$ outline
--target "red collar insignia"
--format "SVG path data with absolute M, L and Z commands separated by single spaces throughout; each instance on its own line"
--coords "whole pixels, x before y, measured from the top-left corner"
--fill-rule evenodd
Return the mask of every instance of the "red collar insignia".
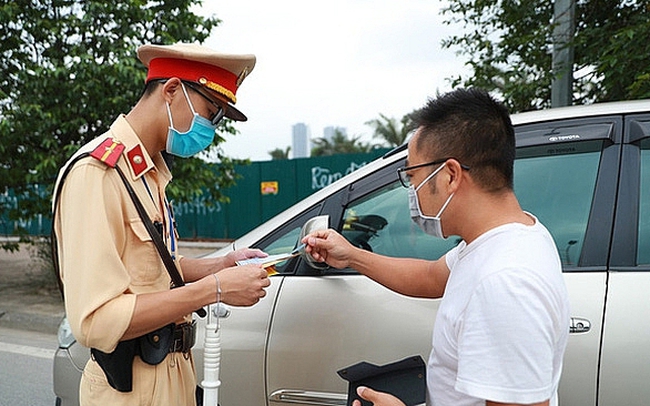
M 133 170 L 133 172 L 136 177 L 143 173 L 148 167 L 148 165 L 143 153 L 141 146 L 139 144 L 127 152 L 128 161 L 130 165 Z

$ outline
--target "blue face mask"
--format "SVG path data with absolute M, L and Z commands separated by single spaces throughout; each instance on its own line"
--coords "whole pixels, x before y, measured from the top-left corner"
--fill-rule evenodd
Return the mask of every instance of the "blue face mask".
M 216 125 L 214 125 L 207 119 L 196 113 L 193 107 L 183 84 L 181 84 L 183 92 L 193 114 L 193 118 L 189 130 L 183 133 L 180 132 L 174 128 L 169 102 L 166 104 L 170 123 L 166 147 L 166 151 L 171 154 L 179 157 L 186 158 L 194 155 L 206 149 L 212 142 L 215 135 Z

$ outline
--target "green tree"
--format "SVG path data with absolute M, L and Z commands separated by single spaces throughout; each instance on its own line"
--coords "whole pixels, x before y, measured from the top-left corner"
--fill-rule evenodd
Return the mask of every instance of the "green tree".
M 395 147 L 403 144 L 409 134 L 413 129 L 412 119 L 410 114 L 404 115 L 399 122 L 394 118 L 390 118 L 381 113 L 380 114 L 380 118 L 367 121 L 365 124 L 373 128 L 373 137 L 382 140 L 385 146 L 391 147 Z
M 374 148 L 374 146 L 368 143 L 359 142 L 360 137 L 349 138 L 338 129 L 335 131 L 331 141 L 326 138 L 318 138 L 313 140 L 315 145 L 311 151 L 311 156 L 327 156 L 339 154 L 360 153 L 368 152 Z
M 166 1 L 132 0 L 113 2 L 90 0 L 5 0 L 0 6 L 1 66 L 0 87 L 0 191 L 12 190 L 20 199 L 19 207 L 0 200 L 0 212 L 6 212 L 10 219 L 28 219 L 40 214 L 49 216 L 52 187 L 58 170 L 68 157 L 81 145 L 106 131 L 118 114 L 127 112 L 140 96 L 144 83 L 146 68 L 137 60 L 135 50 L 143 43 L 203 42 L 220 21 L 214 17 L 204 18 L 190 11 L 192 7 L 202 4 L 200 0 L 184 0 Z M 224 139 L 218 134 L 208 153 L 220 163 L 215 171 L 199 158 L 176 160 L 173 170 L 175 179 L 169 190 L 170 197 L 182 201 L 190 201 L 204 193 L 209 194 L 208 202 L 227 199 L 220 190 L 234 184 L 233 167 L 240 162 L 225 157 L 219 145 Z M 218 133 L 236 133 L 231 123 L 225 121 Z
M 289 153 L 291 149 L 290 145 L 283 150 L 281 148 L 277 148 L 271 151 L 269 151 L 270 157 L 271 155 L 272 160 L 284 160 L 289 159 Z
M 458 47 L 460 56 L 467 57 L 466 65 L 472 70 L 469 77 L 452 77 L 452 85 L 476 86 L 500 93 L 512 112 L 546 108 L 551 106 L 553 3 L 545 0 L 516 1 L 480 0 L 449 0 L 449 4 L 442 12 L 448 16 L 447 24 L 461 23 L 464 27 L 463 34 L 449 37 L 442 43 L 445 48 Z M 574 104 L 650 97 L 650 43 L 647 39 L 650 34 L 650 8 L 647 1 L 605 0 L 576 1 L 574 47 L 574 75 L 573 90 Z

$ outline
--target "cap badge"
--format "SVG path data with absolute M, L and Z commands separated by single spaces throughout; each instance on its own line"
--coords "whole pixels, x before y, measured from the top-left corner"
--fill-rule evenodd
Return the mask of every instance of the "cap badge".
M 201 77 L 197 80 L 200 84 L 224 96 L 229 99 L 232 103 L 236 103 L 236 98 L 235 94 L 231 91 L 215 82 L 211 81 L 204 77 Z

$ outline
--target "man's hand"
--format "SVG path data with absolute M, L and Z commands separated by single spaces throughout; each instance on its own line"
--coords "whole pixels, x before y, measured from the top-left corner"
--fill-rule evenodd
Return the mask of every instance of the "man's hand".
M 305 251 L 313 257 L 318 262 L 324 262 L 333 267 L 339 269 L 345 268 L 350 266 L 350 260 L 355 248 L 342 236 L 331 228 L 326 230 L 319 230 L 304 237 L 301 242 L 306 243 Z
M 374 406 L 405 406 L 405 404 L 393 395 L 386 393 L 375 391 L 371 389 L 366 387 L 361 386 L 357 388 L 357 394 L 363 399 L 372 402 Z M 361 402 L 359 400 L 355 399 L 352 404 L 352 406 L 361 406 Z
M 226 255 L 224 263 L 226 267 L 231 267 L 236 265 L 236 261 L 239 261 L 251 258 L 261 257 L 263 258 L 268 256 L 268 254 L 258 249 L 242 248 L 237 250 L 230 252 Z
M 227 268 L 220 271 L 216 274 L 219 279 L 221 290 L 221 301 L 227 304 L 235 306 L 250 306 L 256 303 L 267 294 L 264 288 L 268 287 L 270 284 L 266 270 L 258 265 L 245 265 Z M 213 275 L 205 277 L 214 279 Z

